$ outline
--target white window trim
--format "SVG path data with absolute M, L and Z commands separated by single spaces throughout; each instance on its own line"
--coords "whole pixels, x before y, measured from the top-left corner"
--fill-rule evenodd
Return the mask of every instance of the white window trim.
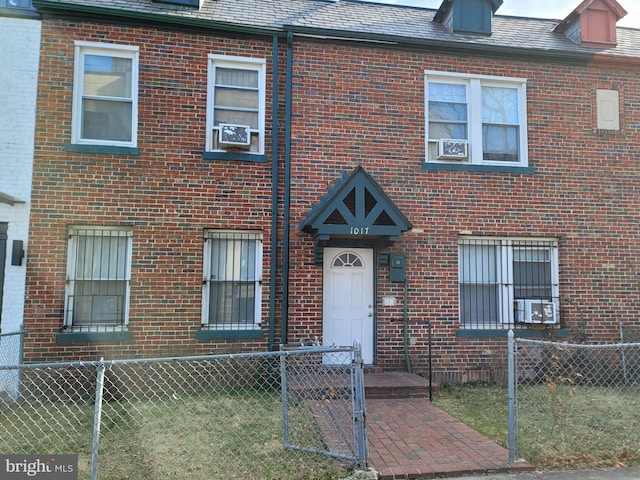
M 130 291 L 131 277 L 132 251 L 132 242 L 133 232 L 130 227 L 83 225 L 85 226 L 75 225 L 69 227 L 68 236 L 68 243 L 66 279 L 64 311 L 64 319 L 63 323 L 64 327 L 73 330 L 95 332 L 105 332 L 122 331 L 126 330 L 129 322 Z M 69 308 L 69 300 L 74 294 L 73 288 L 74 282 L 70 280 L 74 277 L 74 271 L 77 248 L 77 239 L 79 231 L 117 231 L 122 232 L 122 236 L 126 236 L 128 240 L 127 249 L 127 256 L 125 260 L 125 276 L 126 285 L 123 318 L 122 324 L 104 324 L 88 326 L 84 325 L 73 325 L 73 319 L 68 316 Z
M 201 323 L 203 328 L 209 330 L 255 330 L 261 327 L 262 304 L 263 237 L 262 232 L 251 230 L 230 230 L 208 229 L 204 231 L 203 262 L 202 302 Z M 209 305 L 211 278 L 211 249 L 210 240 L 221 234 L 240 235 L 245 235 L 250 239 L 256 241 L 256 250 L 254 290 L 255 297 L 254 304 L 254 309 L 255 315 L 253 324 L 245 323 L 236 323 L 214 324 L 209 324 Z
M 467 86 L 468 126 L 468 159 L 463 163 L 482 165 L 527 167 L 528 163 L 527 105 L 526 92 L 527 80 L 522 78 L 490 76 L 470 74 L 453 73 L 425 70 L 425 86 L 424 90 L 425 112 L 425 163 L 462 163 L 457 161 L 429 159 L 429 146 L 438 140 L 429 140 L 429 108 L 429 82 L 436 81 L 446 83 L 464 84 Z M 518 92 L 519 138 L 519 155 L 520 161 L 516 162 L 494 161 L 483 160 L 482 136 L 482 99 L 481 86 L 507 87 L 516 88 Z
M 496 329 L 505 328 L 510 328 L 516 323 L 512 306 L 516 297 L 512 287 L 514 283 L 513 262 L 513 245 L 520 243 L 549 249 L 550 258 L 552 299 L 554 299 L 556 311 L 556 324 L 560 324 L 559 300 L 560 296 L 559 287 L 559 276 L 558 239 L 542 237 L 497 237 L 475 236 L 466 236 L 458 238 L 458 252 L 461 245 L 476 241 L 482 243 L 496 245 L 497 255 L 500 259 L 499 268 L 497 272 L 500 276 L 496 281 L 501 285 L 500 294 L 501 312 L 507 312 L 508 317 L 502 317 L 492 328 Z M 491 328 L 489 325 L 483 325 L 479 327 L 467 325 L 463 322 L 461 310 L 459 313 L 459 324 L 461 328 L 468 330 Z M 460 253 L 458 253 L 458 279 L 459 283 L 462 276 Z M 459 291 L 458 304 L 460 305 L 462 300 Z
M 214 66 L 234 68 L 240 68 L 258 71 L 259 77 L 259 83 L 258 118 L 259 126 L 258 131 L 259 143 L 257 152 L 246 151 L 247 154 L 264 154 L 265 142 L 265 115 L 266 93 L 266 59 L 251 58 L 245 57 L 214 54 L 208 54 L 208 76 L 207 99 L 206 128 L 206 141 L 205 150 L 222 152 L 227 150 L 214 150 L 213 145 L 214 113 L 213 98 L 214 100 L 215 70 Z
M 138 77 L 139 47 L 95 42 L 74 41 L 74 69 L 71 144 L 131 147 L 137 147 L 138 108 Z M 130 142 L 122 141 L 91 139 L 85 139 L 81 138 L 82 126 L 82 102 L 84 78 L 83 56 L 87 54 L 92 54 L 132 59 L 132 136 Z

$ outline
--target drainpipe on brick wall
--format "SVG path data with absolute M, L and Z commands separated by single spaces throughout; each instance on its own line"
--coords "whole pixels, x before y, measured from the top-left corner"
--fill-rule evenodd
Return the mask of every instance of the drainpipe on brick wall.
M 278 200 L 278 136 L 279 130 L 278 115 L 279 111 L 278 107 L 279 69 L 279 46 L 278 37 L 274 35 L 272 49 L 272 63 L 273 67 L 272 80 L 272 177 L 271 236 L 270 290 L 269 319 L 269 350 L 275 350 L 275 318 L 276 296 L 277 260 L 277 246 Z
M 408 373 L 412 373 L 412 370 L 409 353 L 408 338 L 408 307 L 407 303 L 408 297 L 408 281 L 406 277 L 404 280 L 403 305 L 403 344 L 406 366 Z
M 282 300 L 281 333 L 281 343 L 285 345 L 288 341 L 287 337 L 288 323 L 288 304 L 289 258 L 290 212 L 290 184 L 291 154 L 291 137 L 292 97 L 292 78 L 293 36 L 292 32 L 288 32 L 287 41 L 285 107 L 285 138 L 284 161 L 284 186 L 283 201 L 284 205 L 283 224 L 283 243 L 282 274 Z

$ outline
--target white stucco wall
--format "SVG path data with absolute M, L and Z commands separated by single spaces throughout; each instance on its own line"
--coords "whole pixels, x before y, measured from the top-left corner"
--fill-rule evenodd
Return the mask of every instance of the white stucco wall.
M 6 261 L 4 276 L 4 291 L 2 301 L 2 323 L 1 328 L 3 334 L 19 330 L 23 322 L 26 263 L 26 256 L 21 266 L 11 266 L 12 240 L 22 240 L 28 257 L 28 231 L 34 146 L 34 136 L 41 23 L 38 19 L 13 18 L 0 16 L 0 192 L 25 202 L 12 205 L 0 202 L 0 222 L 8 222 Z M 0 353 L 6 363 L 9 352 L 5 348 Z

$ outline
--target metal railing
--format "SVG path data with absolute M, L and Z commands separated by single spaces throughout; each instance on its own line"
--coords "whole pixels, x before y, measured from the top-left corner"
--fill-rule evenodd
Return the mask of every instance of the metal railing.
M 145 480 L 165 478 L 206 479 L 248 478 L 299 479 L 333 475 L 354 465 L 365 466 L 367 457 L 362 362 L 358 347 L 331 348 L 316 347 L 272 352 L 172 358 L 0 366 L 0 376 L 16 375 L 20 378 L 18 394 L 12 397 L 0 397 L 0 451 L 9 454 L 77 454 L 80 478 L 124 478 Z

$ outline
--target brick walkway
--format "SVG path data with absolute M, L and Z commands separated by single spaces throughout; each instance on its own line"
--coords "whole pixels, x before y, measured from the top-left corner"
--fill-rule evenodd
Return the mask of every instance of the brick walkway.
M 519 462 L 512 466 L 508 464 L 508 450 L 502 447 L 436 407 L 426 399 L 418 398 L 395 398 L 391 399 L 367 399 L 366 403 L 370 466 L 378 470 L 380 480 L 410 479 L 460 476 L 472 474 L 533 470 L 533 466 L 526 462 Z

